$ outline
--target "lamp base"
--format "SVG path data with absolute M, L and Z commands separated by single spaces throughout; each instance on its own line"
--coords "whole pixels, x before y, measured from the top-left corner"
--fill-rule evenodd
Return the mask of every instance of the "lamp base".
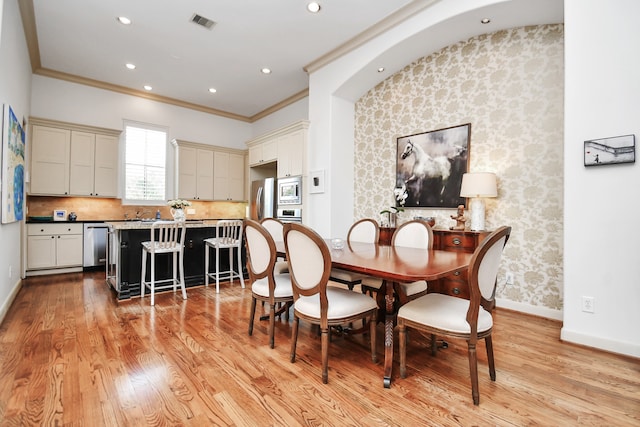
M 485 228 L 485 201 L 481 198 L 472 198 L 470 202 L 471 216 L 471 220 L 470 229 L 473 231 L 483 231 Z

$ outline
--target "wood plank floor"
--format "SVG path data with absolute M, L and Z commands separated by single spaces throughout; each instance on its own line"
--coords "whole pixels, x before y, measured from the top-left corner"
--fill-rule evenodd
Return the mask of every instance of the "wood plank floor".
M 432 358 L 421 334 L 410 335 L 407 379 L 399 378 L 396 356 L 392 388 L 383 389 L 383 327 L 378 325 L 379 363 L 371 363 L 366 340 L 361 337 L 334 336 L 330 347 L 329 384 L 321 384 L 320 341 L 307 324 L 301 323 L 296 364 L 289 361 L 291 323 L 277 322 L 276 349 L 269 349 L 265 322 L 257 322 L 252 338 L 247 333 L 251 289 L 241 289 L 238 283 L 222 285 L 218 296 L 213 288 L 191 288 L 186 301 L 172 293 L 157 295 L 155 308 L 150 307 L 148 298 L 117 302 L 112 291 L 104 284 L 104 273 L 76 274 L 28 278 L 0 327 L 0 425 L 153 426 L 177 425 L 294 426 L 302 425 L 361 426 L 477 425 L 518 426 L 527 425 L 564 426 L 569 425 L 620 426 L 640 425 L 640 360 L 559 342 L 560 323 L 499 309 L 495 313 L 494 344 L 498 381 L 489 381 L 484 345 L 479 346 L 480 406 L 472 405 L 465 341 L 449 341 L 450 346 Z

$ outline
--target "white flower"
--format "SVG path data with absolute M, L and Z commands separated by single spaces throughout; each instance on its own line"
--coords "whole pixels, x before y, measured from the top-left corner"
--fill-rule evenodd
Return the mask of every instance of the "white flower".
M 181 199 L 173 199 L 175 200 L 170 200 L 167 202 L 167 206 L 168 205 L 175 209 L 182 209 L 186 207 L 191 206 L 191 202 L 187 200 Z
M 407 191 L 406 186 L 403 182 L 402 187 L 394 189 L 394 193 L 396 200 L 400 206 L 404 206 L 405 203 L 408 196 L 408 192 Z

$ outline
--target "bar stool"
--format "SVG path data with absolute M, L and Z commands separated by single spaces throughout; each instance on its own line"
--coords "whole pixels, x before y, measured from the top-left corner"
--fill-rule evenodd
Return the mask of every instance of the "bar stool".
M 241 253 L 243 225 L 243 220 L 219 220 L 216 226 L 216 237 L 205 239 L 205 286 L 209 286 L 209 279 L 215 278 L 216 282 L 216 293 L 219 293 L 219 286 L 220 280 L 230 280 L 232 284 L 234 276 L 240 279 L 241 287 L 245 288 L 243 275 Z M 228 249 L 229 253 L 229 270 L 220 271 L 220 249 Z M 216 261 L 215 272 L 210 272 L 209 266 L 210 262 L 210 248 L 215 248 Z M 234 248 L 237 252 L 237 272 L 234 268 Z
M 162 290 L 173 286 L 173 291 L 176 291 L 178 281 L 177 276 L 178 266 L 180 273 L 180 283 L 183 299 L 187 299 L 184 277 L 184 255 L 185 223 L 182 221 L 157 221 L 152 224 L 150 232 L 150 241 L 142 242 L 141 294 L 144 298 L 146 288 L 150 288 L 151 298 L 151 305 L 155 305 L 155 290 Z M 156 254 L 168 254 L 172 254 L 172 279 L 166 279 L 156 280 L 155 275 L 155 258 Z M 150 281 L 146 281 L 146 276 L 147 254 L 151 254 L 150 267 Z M 160 287 L 157 287 L 158 284 L 164 284 Z

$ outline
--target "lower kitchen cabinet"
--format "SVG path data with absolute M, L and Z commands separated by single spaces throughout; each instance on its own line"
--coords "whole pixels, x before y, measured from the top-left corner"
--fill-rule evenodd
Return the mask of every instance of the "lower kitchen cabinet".
M 82 271 L 83 253 L 83 229 L 82 224 L 72 224 L 68 223 L 60 224 L 48 223 L 44 224 L 27 224 L 27 275 L 52 274 L 73 271 Z

